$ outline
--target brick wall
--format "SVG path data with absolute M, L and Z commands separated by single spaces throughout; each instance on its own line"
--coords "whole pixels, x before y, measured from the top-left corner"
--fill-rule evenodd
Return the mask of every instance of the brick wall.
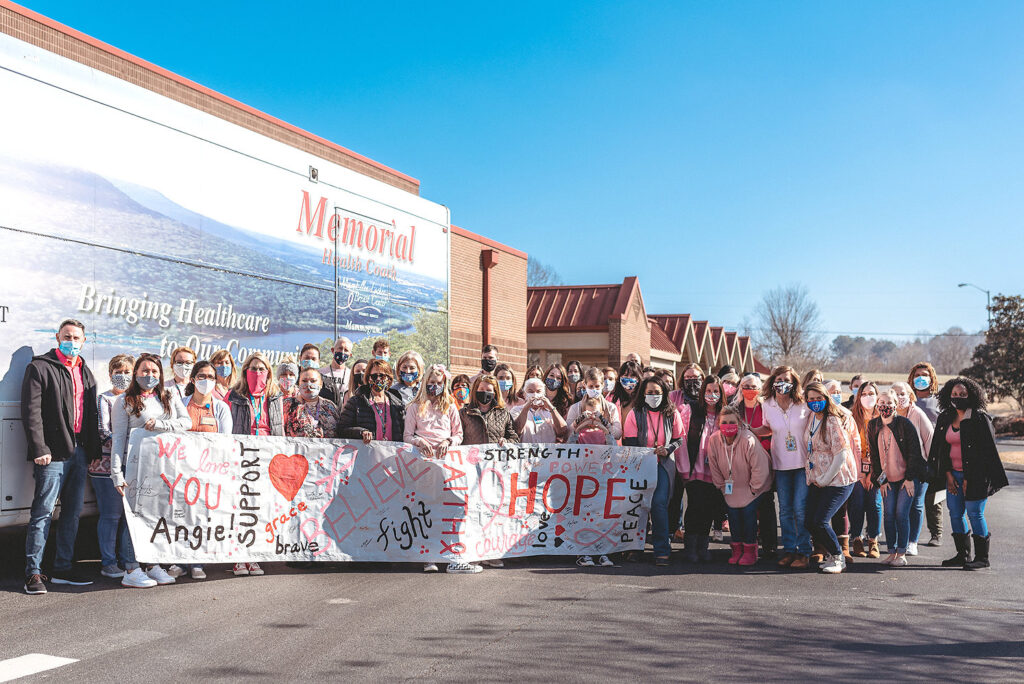
M 419 193 L 419 181 L 272 117 L 239 102 L 190 81 L 23 8 L 0 7 L 0 32 L 118 78 L 324 159 L 415 194 Z
M 498 346 L 500 361 L 510 364 L 520 378 L 525 371 L 527 350 L 526 339 L 526 254 L 480 237 L 462 229 L 453 228 L 451 239 L 451 266 L 450 361 L 453 372 L 475 373 L 479 368 L 480 351 L 483 345 L 483 268 L 481 255 L 484 250 L 496 250 L 497 262 L 490 270 L 491 288 L 490 343 Z
M 632 294 L 625 314 L 622 319 L 613 317 L 609 322 L 609 339 L 608 360 L 609 364 L 617 368 L 625 361 L 627 355 L 634 352 L 639 354 L 646 365 L 650 363 L 650 329 L 645 308 L 639 290 L 637 288 Z

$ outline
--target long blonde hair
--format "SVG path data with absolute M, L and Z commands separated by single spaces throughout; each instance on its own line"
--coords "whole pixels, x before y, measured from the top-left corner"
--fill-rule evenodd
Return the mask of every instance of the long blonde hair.
M 247 383 L 247 372 L 255 361 L 259 361 L 263 363 L 267 370 L 267 383 L 265 393 L 266 398 L 274 397 L 280 393 L 272 365 L 267 357 L 259 351 L 251 353 L 242 365 L 239 373 L 239 377 L 232 390 L 247 398 L 252 396 Z
M 443 364 L 433 364 L 425 371 L 416 396 L 412 402 L 418 405 L 419 416 L 423 415 L 432 399 L 427 389 L 427 385 L 435 374 L 439 374 L 441 379 L 442 393 L 438 399 L 438 408 L 442 414 L 447 413 L 454 402 L 454 398 L 450 390 L 450 373 Z

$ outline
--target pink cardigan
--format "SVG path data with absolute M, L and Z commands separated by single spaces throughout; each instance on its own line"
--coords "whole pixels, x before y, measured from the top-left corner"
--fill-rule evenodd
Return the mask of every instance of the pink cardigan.
M 732 508 L 742 508 L 750 504 L 756 497 L 770 489 L 772 482 L 772 475 L 770 457 L 757 438 L 749 431 L 744 429 L 740 431 L 732 445 L 732 463 L 731 478 L 733 482 L 732 494 L 724 494 L 727 505 Z M 716 431 L 708 440 L 707 452 L 713 484 L 724 492 L 724 485 L 730 474 L 728 448 L 723 434 Z

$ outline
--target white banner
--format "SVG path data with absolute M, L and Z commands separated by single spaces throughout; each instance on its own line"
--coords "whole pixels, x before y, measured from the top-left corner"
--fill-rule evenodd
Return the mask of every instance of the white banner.
M 451 448 L 442 460 L 423 457 L 417 449 L 405 443 L 307 439 L 190 433 L 150 433 L 137 429 L 131 436 L 127 464 L 129 524 L 137 558 L 143 562 L 252 562 L 299 560 L 350 561 L 446 562 L 543 555 L 603 554 L 643 548 L 650 505 L 657 478 L 657 458 L 649 448 L 584 445 L 486 445 Z

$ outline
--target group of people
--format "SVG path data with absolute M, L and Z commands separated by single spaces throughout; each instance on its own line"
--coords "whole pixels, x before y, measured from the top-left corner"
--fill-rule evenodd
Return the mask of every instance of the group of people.
M 493 345 L 482 348 L 479 372 L 453 376 L 443 364 L 427 365 L 416 351 L 405 352 L 392 365 L 388 340 L 375 340 L 371 358 L 352 360 L 352 340 L 339 337 L 325 363 L 316 344 L 305 344 L 296 359 L 286 356 L 275 368 L 261 352 L 252 353 L 239 367 L 227 349 L 200 360 L 192 349 L 181 346 L 170 353 L 170 378 L 157 354 L 115 355 L 107 366 L 111 389 L 102 393 L 80 353 L 87 339 L 83 323 L 69 318 L 58 327 L 56 348 L 31 360 L 23 381 L 22 410 L 35 486 L 26 543 L 26 593 L 46 593 L 46 583 L 84 585 L 91 583 L 71 562 L 87 477 L 91 479 L 99 510 L 97 529 L 103 575 L 135 589 L 173 583 L 177 577 L 206 578 L 202 565 L 141 566 L 135 559 L 122 505 L 128 440 L 132 430 L 218 432 L 228 434 L 404 441 L 435 458 L 459 444 L 552 443 L 614 444 L 652 448 L 659 462 L 650 519 L 655 564 L 668 565 L 672 538 L 683 543 L 686 561 L 709 562 L 711 534 L 731 533 L 730 565 L 751 566 L 763 555 L 775 559 L 781 526 L 780 566 L 840 573 L 853 557 L 880 558 L 879 539 L 884 522 L 888 566 L 903 566 L 915 553 L 924 518 L 928 517 L 932 546 L 941 543 L 941 519 L 927 493 L 945 487 L 956 554 L 942 565 L 974 569 L 988 567 L 990 538 L 984 514 L 987 498 L 1007 485 L 983 391 L 969 378 L 953 378 L 940 389 L 931 364 L 916 364 L 906 382 L 886 389 L 857 375 L 850 383 L 852 395 L 844 402 L 840 383 L 813 370 L 802 377 L 790 366 L 776 367 L 765 381 L 757 372 L 739 376 L 730 366 L 711 374 L 691 363 L 678 374 L 645 366 L 634 353 L 619 367 L 587 367 L 578 361 L 529 366 L 521 383 Z M 41 572 L 43 552 L 57 498 L 61 501 L 51 579 Z M 448 573 L 476 573 L 502 560 L 447 564 Z M 582 556 L 575 561 L 582 567 L 614 565 L 607 555 Z M 258 563 L 235 563 L 234 575 L 262 575 Z M 437 564 L 427 563 L 423 570 L 437 573 Z

